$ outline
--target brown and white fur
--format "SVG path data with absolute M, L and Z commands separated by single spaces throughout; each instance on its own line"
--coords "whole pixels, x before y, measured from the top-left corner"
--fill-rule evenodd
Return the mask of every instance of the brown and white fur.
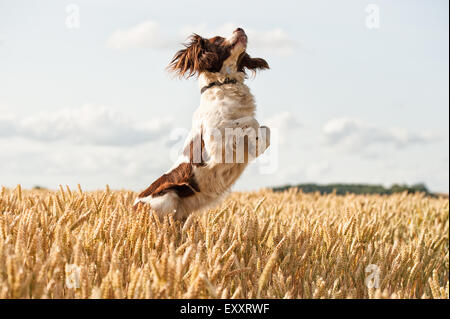
M 255 101 L 249 89 L 244 83 L 247 69 L 253 72 L 259 69 L 269 69 L 266 61 L 260 58 L 252 58 L 246 53 L 247 37 L 243 29 L 237 28 L 229 38 L 215 37 L 206 39 L 194 34 L 184 49 L 177 52 L 168 68 L 180 76 L 198 75 L 199 87 L 204 88 L 215 82 L 220 84 L 208 87 L 201 95 L 200 105 L 193 115 L 192 129 L 185 143 L 182 155 L 171 169 L 159 178 L 138 196 L 135 203 L 135 208 L 142 204 L 148 204 L 160 217 L 173 212 L 176 219 L 185 219 L 191 212 L 208 208 L 218 203 L 229 192 L 230 188 L 243 172 L 249 161 L 258 156 L 270 145 L 270 130 L 266 127 L 261 127 L 255 118 Z M 257 139 L 245 138 L 245 154 L 243 162 L 236 160 L 237 145 L 236 138 L 224 138 L 226 129 L 243 129 L 244 134 L 250 130 L 257 133 Z M 224 153 L 230 152 L 234 155 L 232 162 L 224 160 Z M 212 131 L 221 133 L 222 137 L 213 136 Z M 225 82 L 232 79 L 232 83 Z

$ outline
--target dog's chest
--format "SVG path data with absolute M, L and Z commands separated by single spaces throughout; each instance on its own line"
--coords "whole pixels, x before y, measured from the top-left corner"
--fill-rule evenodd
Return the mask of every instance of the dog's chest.
M 200 105 L 194 114 L 193 121 L 193 129 L 204 128 L 212 128 L 223 129 L 227 124 L 230 121 L 236 120 L 245 117 L 254 116 L 256 106 L 255 105 L 253 97 L 247 90 L 243 92 L 230 90 L 212 90 L 202 97 Z

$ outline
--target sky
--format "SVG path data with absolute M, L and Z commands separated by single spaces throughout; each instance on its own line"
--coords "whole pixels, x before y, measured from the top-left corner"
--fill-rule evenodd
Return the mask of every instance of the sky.
M 141 190 L 171 167 L 183 137 L 180 133 L 189 130 L 193 113 L 199 104 L 200 94 L 196 79 L 177 79 L 164 69 L 189 34 L 194 32 L 206 37 L 217 35 L 227 36 L 237 27 L 243 27 L 249 37 L 247 52 L 252 56 L 265 58 L 272 68 L 246 80 L 257 103 L 257 118 L 260 124 L 269 126 L 273 133 L 271 147 L 263 157 L 250 165 L 233 189 L 250 190 L 279 185 L 303 183 L 374 183 L 388 186 L 394 183 L 425 183 L 431 191 L 449 192 L 449 2 L 436 0 L 363 1 L 359 0 L 261 1 L 44 1 L 0 0 L 0 185 L 31 187 L 38 185 L 54 189 L 61 185 L 75 186 L 79 183 L 85 189 L 111 188 Z

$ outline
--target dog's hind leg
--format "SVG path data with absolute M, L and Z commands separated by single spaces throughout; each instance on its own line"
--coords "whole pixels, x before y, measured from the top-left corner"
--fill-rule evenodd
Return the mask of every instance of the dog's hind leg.
M 136 201 L 134 207 L 139 207 L 139 205 L 147 205 L 162 219 L 165 215 L 173 213 L 176 215 L 179 204 L 180 199 L 175 192 L 168 192 L 163 195 L 157 196 L 151 195 L 147 197 L 139 198 Z

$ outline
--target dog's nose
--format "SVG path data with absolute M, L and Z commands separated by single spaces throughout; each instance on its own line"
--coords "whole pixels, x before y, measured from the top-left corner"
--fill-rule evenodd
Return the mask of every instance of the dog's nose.
M 245 31 L 241 28 L 238 28 L 234 31 L 237 32 L 243 32 Z

